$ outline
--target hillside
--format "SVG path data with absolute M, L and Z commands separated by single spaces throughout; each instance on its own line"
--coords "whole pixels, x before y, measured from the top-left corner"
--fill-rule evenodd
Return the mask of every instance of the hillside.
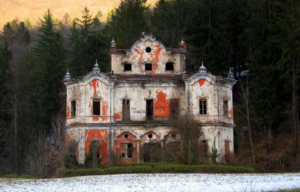
M 61 19 L 65 13 L 69 14 L 71 18 L 76 17 L 81 17 L 81 11 L 86 5 L 91 12 L 94 16 L 100 9 L 103 15 L 100 21 L 105 21 L 107 14 L 110 8 L 117 7 L 122 0 L 83 0 L 79 1 L 75 0 L 32 0 L 28 1 L 20 0 L 0 0 L 1 4 L 0 9 L 0 24 L 1 30 L 5 23 L 14 19 L 17 18 L 21 21 L 23 21 L 28 17 L 32 25 L 36 24 L 46 11 L 48 7 L 56 18 Z M 146 2 L 154 4 L 158 0 L 149 0 Z

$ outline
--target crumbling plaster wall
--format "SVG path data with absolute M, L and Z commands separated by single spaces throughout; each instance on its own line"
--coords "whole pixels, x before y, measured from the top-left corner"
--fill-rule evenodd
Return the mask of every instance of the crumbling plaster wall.
M 185 93 L 184 84 L 181 82 L 176 83 L 172 82 L 148 82 L 138 81 L 140 82 L 122 83 L 118 83 L 115 85 L 114 110 L 114 117 L 116 122 L 122 120 L 122 99 L 130 99 L 130 119 L 133 121 L 144 121 L 146 117 L 146 99 L 154 99 L 154 120 L 167 120 L 169 116 L 170 99 L 179 99 L 180 113 L 182 116 L 185 112 L 185 105 L 184 107 L 185 99 Z
M 210 152 L 211 152 L 213 148 L 216 148 L 219 155 L 218 158 L 220 162 L 221 158 L 222 157 L 225 155 L 225 141 L 229 141 L 229 148 L 231 153 L 234 153 L 234 149 L 233 140 L 234 142 L 233 133 L 233 127 L 221 126 L 216 125 L 214 126 L 209 125 L 205 125 L 201 127 L 202 135 L 199 139 L 202 140 L 207 140 L 208 142 L 208 148 Z
M 112 53 L 111 57 L 111 61 L 112 69 L 115 73 L 136 74 L 152 74 L 173 73 L 177 73 L 181 72 L 184 68 L 185 64 L 185 55 L 181 54 L 171 54 L 169 50 L 168 52 L 165 48 L 161 43 L 155 40 L 150 38 L 140 40 L 132 46 L 131 50 L 125 54 L 117 53 Z M 166 70 L 166 62 L 173 62 L 174 70 L 170 71 Z M 132 71 L 124 71 L 124 63 L 132 63 Z M 145 71 L 145 63 L 153 63 L 152 71 Z M 146 47 L 151 48 L 151 52 L 148 53 L 146 50 Z
M 194 116 L 195 120 L 205 123 L 214 123 L 218 121 L 223 122 L 229 124 L 233 124 L 233 107 L 232 94 L 232 90 L 231 86 L 225 84 L 217 85 L 216 81 L 214 81 L 208 78 L 202 78 L 192 84 L 191 89 L 191 101 L 190 103 L 191 111 Z M 207 99 L 207 115 L 200 115 L 199 108 L 199 99 Z M 228 101 L 228 115 L 224 115 L 223 104 L 224 100 Z M 219 109 L 219 114 L 217 113 Z

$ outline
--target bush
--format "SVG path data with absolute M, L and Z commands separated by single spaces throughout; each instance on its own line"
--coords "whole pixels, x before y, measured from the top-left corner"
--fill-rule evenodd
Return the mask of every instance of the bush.
M 37 178 L 30 175 L 22 175 L 20 176 L 16 174 L 8 174 L 10 175 L 5 175 L 1 178 L 15 178 L 30 179 L 35 179 Z
M 1 178 L 20 178 L 19 175 L 15 174 L 7 174 L 9 175 L 5 175 Z
M 176 164 L 156 163 L 158 164 L 152 163 L 144 163 L 144 165 L 139 165 L 133 164 L 124 166 L 108 167 L 109 168 L 90 169 L 66 170 L 66 176 L 89 175 L 96 175 L 111 174 L 134 173 L 250 173 L 254 172 L 254 169 L 250 167 L 236 166 L 226 166 L 210 164 L 202 165 L 192 165 Z

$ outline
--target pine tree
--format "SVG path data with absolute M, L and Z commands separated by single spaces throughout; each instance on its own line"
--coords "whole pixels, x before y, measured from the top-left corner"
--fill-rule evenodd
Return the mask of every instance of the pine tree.
M 100 65 L 101 71 L 107 71 L 109 67 L 107 63 L 108 57 L 107 59 L 108 51 L 108 45 L 104 44 L 102 35 L 98 31 L 94 31 L 93 27 L 95 23 L 87 8 L 82 11 L 82 18 L 81 20 L 77 18 L 75 19 L 71 30 L 71 34 L 69 38 L 72 49 L 70 52 L 70 62 L 69 66 L 72 76 L 79 76 L 84 75 L 91 71 L 97 59 Z
M 229 41 L 226 34 L 227 28 L 227 13 L 226 15 L 227 7 L 227 1 L 209 0 L 201 0 L 199 1 L 195 1 L 194 5 L 196 8 L 195 14 L 192 18 L 187 30 L 187 37 L 188 43 L 191 47 L 190 56 L 187 68 L 188 70 L 192 71 L 196 69 L 200 66 L 201 61 L 205 61 L 207 69 L 215 74 L 223 74 L 224 71 L 228 71 L 229 65 L 229 56 L 230 54 Z
M 158 39 L 160 39 L 166 46 L 171 47 L 178 47 L 179 43 L 184 36 L 186 32 L 189 22 L 191 22 L 191 18 L 195 13 L 193 1 L 185 0 L 171 0 L 167 1 L 163 0 L 159 0 L 156 4 L 154 8 L 153 13 L 151 17 L 151 24 L 154 29 L 153 33 L 154 32 Z
M 128 48 L 140 37 L 141 33 L 148 30 L 147 20 L 147 16 L 148 6 L 146 6 L 146 0 L 122 0 L 118 8 L 111 11 L 109 20 L 105 29 L 105 33 L 108 34 L 109 38 L 114 38 L 117 42 L 118 48 Z
M 66 69 L 65 63 L 66 55 L 66 51 L 63 45 L 63 39 L 62 35 L 58 32 L 54 32 L 54 23 L 52 15 L 49 9 L 40 22 L 38 29 L 39 32 L 37 40 L 37 44 L 34 50 L 37 60 L 40 64 L 40 69 L 41 73 L 36 75 L 40 76 L 39 77 L 39 85 L 41 90 L 40 95 L 41 99 L 41 103 L 39 103 L 39 112 L 41 117 L 41 123 L 49 127 L 51 118 L 60 108 L 58 105 L 59 97 L 58 98 L 59 89 L 61 89 L 63 76 Z

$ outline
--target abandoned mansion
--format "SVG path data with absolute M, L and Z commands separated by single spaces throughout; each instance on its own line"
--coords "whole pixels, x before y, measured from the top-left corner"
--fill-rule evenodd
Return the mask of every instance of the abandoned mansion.
M 93 158 L 101 158 L 104 165 L 113 154 L 122 163 L 132 162 L 139 163 L 149 161 L 149 151 L 145 152 L 151 143 L 158 143 L 167 150 L 175 149 L 175 153 L 180 153 L 182 144 L 180 131 L 173 128 L 170 122 L 178 120 L 186 116 L 198 123 L 201 134 L 198 139 L 199 147 L 204 146 L 208 157 L 213 148 L 217 149 L 218 161 L 221 161 L 226 152 L 233 153 L 234 146 L 233 139 L 234 126 L 232 88 L 236 81 L 230 72 L 226 78 L 209 73 L 203 64 L 196 73 L 186 73 L 185 69 L 186 53 L 186 43 L 182 40 L 177 48 L 167 48 L 151 34 L 142 33 L 141 38 L 134 43 L 130 49 L 117 49 L 117 44 L 113 39 L 110 46 L 111 64 L 111 72 L 103 73 L 96 62 L 92 71 L 84 76 L 72 78 L 68 72 L 64 78 L 67 94 L 66 127 L 67 143 L 77 141 L 77 159 L 79 163 L 83 163 L 88 153 L 93 149 Z

